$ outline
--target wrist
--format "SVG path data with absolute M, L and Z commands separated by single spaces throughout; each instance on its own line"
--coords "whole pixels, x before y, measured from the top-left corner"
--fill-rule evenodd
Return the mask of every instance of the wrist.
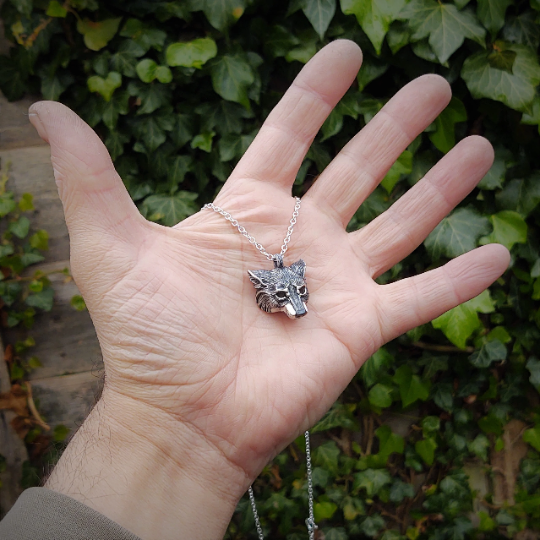
M 183 424 L 168 413 L 124 396 L 104 390 L 104 394 L 80 429 L 73 438 L 47 482 L 46 487 L 72 497 L 91 507 L 145 540 L 176 538 L 205 540 L 222 538 L 238 501 L 250 483 L 244 472 L 230 463 L 223 454 L 189 426 Z

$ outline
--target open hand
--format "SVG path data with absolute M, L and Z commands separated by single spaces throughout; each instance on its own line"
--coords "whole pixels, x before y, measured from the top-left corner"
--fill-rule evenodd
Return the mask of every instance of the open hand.
M 326 412 L 368 357 L 386 342 L 479 294 L 505 270 L 510 256 L 501 245 L 484 246 L 430 272 L 387 285 L 377 285 L 373 280 L 414 250 L 445 215 L 470 192 L 489 169 L 494 155 L 489 142 L 477 136 L 462 141 L 387 211 L 358 232 L 346 233 L 345 226 L 405 148 L 432 122 L 450 100 L 450 86 L 440 76 L 426 75 L 405 86 L 351 142 L 344 148 L 303 197 L 300 212 L 285 259 L 287 266 L 301 257 L 307 264 L 306 277 L 310 294 L 307 316 L 292 321 L 282 313 L 268 315 L 259 309 L 246 270 L 273 268 L 271 264 L 220 215 L 204 209 L 171 229 L 144 220 L 132 202 L 97 135 L 72 112 L 58 103 L 42 102 L 32 106 L 32 122 L 51 146 L 52 160 L 70 234 L 72 272 L 91 313 L 103 353 L 106 375 L 101 418 L 152 443 L 187 471 L 193 490 L 197 473 L 210 491 L 229 492 L 231 508 L 268 460 Z M 353 81 L 361 62 L 361 51 L 352 42 L 338 41 L 327 46 L 308 63 L 270 116 L 214 202 L 232 214 L 271 254 L 279 252 L 295 204 L 290 191 L 297 172 L 320 126 Z M 93 492 L 97 486 L 67 490 L 60 465 L 51 487 L 65 491 L 106 512 L 114 493 Z M 152 537 L 149 527 L 115 513 L 111 517 L 143 537 Z M 156 537 L 165 538 L 170 529 L 165 525 Z M 218 471 L 219 480 L 207 481 Z

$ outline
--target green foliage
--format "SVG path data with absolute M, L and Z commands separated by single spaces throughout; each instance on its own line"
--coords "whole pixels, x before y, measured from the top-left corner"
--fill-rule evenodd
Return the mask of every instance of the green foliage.
M 364 64 L 355 83 L 326 121 L 306 157 L 294 183 L 294 193 L 301 196 L 346 142 L 364 126 L 397 90 L 421 73 L 440 73 L 452 86 L 454 98 L 436 121 L 408 147 L 348 225 L 351 232 L 374 219 L 420 179 L 457 142 L 471 134 L 484 134 L 495 147 L 495 164 L 476 189 L 438 225 L 418 250 L 377 280 L 384 284 L 430 269 L 485 243 L 500 242 L 512 250 L 511 270 L 486 292 L 380 349 L 368 360 L 340 400 L 313 429 L 316 516 L 327 540 L 361 538 L 434 540 L 515 537 L 523 529 L 539 529 L 540 450 L 538 412 L 530 407 L 540 391 L 540 248 L 539 239 L 540 168 L 539 25 L 540 3 L 536 0 L 445 0 L 293 0 L 271 3 L 260 0 L 142 1 L 69 0 L 65 2 L 5 0 L 1 13 L 8 38 L 15 44 L 6 56 L 0 56 L 0 89 L 11 100 L 31 91 L 62 101 L 79 113 L 102 136 L 133 199 L 147 218 L 171 227 L 214 197 L 299 69 L 327 42 L 340 38 L 352 39 L 363 48 Z M 25 281 L 15 279 L 29 264 L 40 260 L 49 240 L 45 231 L 29 231 L 25 214 L 34 208 L 29 194 L 18 200 L 4 189 L 0 196 L 0 216 L 7 218 L 0 254 L 3 276 L 0 285 L 7 325 L 30 325 L 36 312 L 51 305 L 50 283 L 41 273 Z M 278 456 L 256 484 L 260 515 L 268 535 L 293 540 L 305 536 L 307 489 L 302 468 L 303 448 L 301 439 Z M 514 504 L 496 510 L 489 493 L 476 522 L 469 520 L 475 497 L 480 505 L 482 496 L 469 482 L 464 471 L 474 464 L 489 472 L 493 451 L 503 452 L 504 428 L 512 418 L 526 422 L 523 439 L 531 450 L 522 462 Z M 239 540 L 254 536 L 253 522 L 245 499 L 229 528 L 228 538 Z M 40 362 L 31 358 L 11 364 L 12 377 L 20 379 Z M 19 344 L 17 356 L 32 350 L 32 343 Z M 71 301 L 75 309 L 84 309 L 84 301 L 76 297 Z

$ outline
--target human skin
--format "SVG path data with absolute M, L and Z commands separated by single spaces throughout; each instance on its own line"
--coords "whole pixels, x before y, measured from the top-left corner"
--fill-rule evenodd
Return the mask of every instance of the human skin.
M 258 309 L 246 270 L 272 267 L 223 217 L 205 209 L 170 229 L 147 221 L 138 213 L 98 136 L 70 110 L 58 103 L 42 102 L 32 105 L 29 117 L 41 136 L 50 143 L 53 168 L 70 235 L 72 273 L 92 316 L 102 350 L 106 377 L 102 398 L 68 446 L 45 486 L 86 503 L 144 539 L 221 539 L 238 501 L 267 462 L 326 412 L 367 358 L 386 342 L 479 294 L 504 272 L 509 262 L 508 250 L 498 244 L 486 245 L 424 274 L 381 286 L 373 280 L 415 249 L 444 216 L 470 192 L 491 166 L 494 151 L 485 139 L 475 136 L 464 139 L 388 210 L 358 232 L 346 233 L 347 222 L 407 146 L 434 120 L 451 99 L 450 87 L 443 78 L 429 74 L 407 84 L 335 158 L 303 197 L 301 210 L 286 257 L 286 264 L 304 258 L 310 295 L 308 316 L 292 321 L 282 313 L 269 315 Z M 270 253 L 278 253 L 295 204 L 290 191 L 300 164 L 325 118 L 353 82 L 361 63 L 361 51 L 352 41 L 336 41 L 325 47 L 307 64 L 272 113 L 214 202 L 232 214 Z

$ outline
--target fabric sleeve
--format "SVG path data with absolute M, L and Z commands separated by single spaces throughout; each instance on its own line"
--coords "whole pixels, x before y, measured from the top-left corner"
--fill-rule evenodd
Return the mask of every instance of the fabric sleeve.
M 45 488 L 30 488 L 23 492 L 13 507 L 0 523 L 0 539 L 5 540 L 139 540 L 141 539 L 103 515 L 78 501 L 72 498 Z

